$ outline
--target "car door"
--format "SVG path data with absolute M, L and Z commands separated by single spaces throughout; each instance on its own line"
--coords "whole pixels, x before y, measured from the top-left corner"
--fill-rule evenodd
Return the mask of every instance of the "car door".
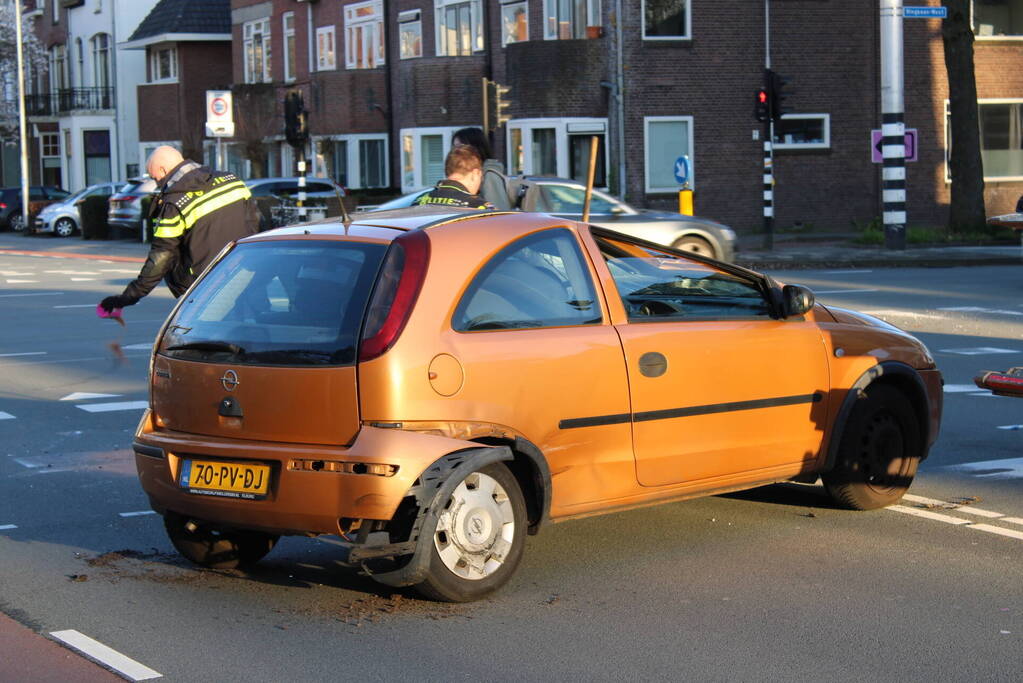
M 632 403 L 633 445 L 639 484 L 652 487 L 733 477 L 745 473 L 752 479 L 784 471 L 788 477 L 810 467 L 820 451 L 825 425 L 829 389 L 828 366 L 823 339 L 815 322 L 806 318 L 774 320 L 761 282 L 738 271 L 719 269 L 672 253 L 605 236 L 596 240 L 627 314 L 627 322 L 616 326 L 625 351 Z

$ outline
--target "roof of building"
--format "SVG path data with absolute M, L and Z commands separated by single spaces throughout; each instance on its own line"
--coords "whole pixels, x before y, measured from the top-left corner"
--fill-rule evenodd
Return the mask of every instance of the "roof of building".
M 206 35 L 211 39 L 222 39 L 231 34 L 231 11 L 230 0 L 160 0 L 135 30 L 127 42 L 132 43 L 139 47 L 155 42 L 182 40 L 197 40 Z

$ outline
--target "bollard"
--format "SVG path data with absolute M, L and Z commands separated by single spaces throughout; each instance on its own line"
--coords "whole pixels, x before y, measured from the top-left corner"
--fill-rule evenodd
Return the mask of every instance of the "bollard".
M 693 190 L 686 188 L 679 190 L 679 213 L 685 215 L 694 216 L 694 205 Z

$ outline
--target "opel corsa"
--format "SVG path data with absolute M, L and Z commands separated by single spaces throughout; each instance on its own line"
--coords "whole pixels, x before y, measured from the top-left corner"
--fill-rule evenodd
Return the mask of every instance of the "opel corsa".
M 134 447 L 140 481 L 176 549 L 196 564 L 225 568 L 254 563 L 268 553 L 281 535 L 338 535 L 341 561 L 390 586 L 412 586 L 429 598 L 451 601 L 477 600 L 507 582 L 521 560 L 526 538 L 551 522 L 791 480 L 822 483 L 840 505 L 858 510 L 886 506 L 901 498 L 939 431 L 942 378 L 925 346 L 912 336 L 870 316 L 814 303 L 811 291 L 738 267 L 551 215 L 465 211 L 426 207 L 363 215 L 350 225 L 329 221 L 261 233 L 231 245 L 180 300 L 159 334 L 151 364 L 151 404 L 136 432 Z

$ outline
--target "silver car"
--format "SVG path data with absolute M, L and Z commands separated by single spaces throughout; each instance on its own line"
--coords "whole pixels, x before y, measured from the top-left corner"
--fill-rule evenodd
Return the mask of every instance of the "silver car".
M 599 190 L 593 190 L 588 223 L 653 242 L 693 252 L 723 261 L 731 261 L 734 257 L 736 233 L 727 226 L 705 218 L 668 212 L 637 209 Z M 523 211 L 536 211 L 581 221 L 586 186 L 576 180 L 552 177 L 508 177 L 507 187 L 512 206 Z M 424 189 L 398 198 L 379 206 L 376 211 L 411 206 L 413 201 L 429 189 Z
M 117 189 L 120 184 L 112 183 L 102 183 L 89 186 L 57 202 L 44 207 L 36 217 L 33 224 L 36 233 L 47 233 L 51 232 L 61 237 L 70 237 L 81 229 L 80 205 L 87 197 L 94 196 L 110 197 Z

